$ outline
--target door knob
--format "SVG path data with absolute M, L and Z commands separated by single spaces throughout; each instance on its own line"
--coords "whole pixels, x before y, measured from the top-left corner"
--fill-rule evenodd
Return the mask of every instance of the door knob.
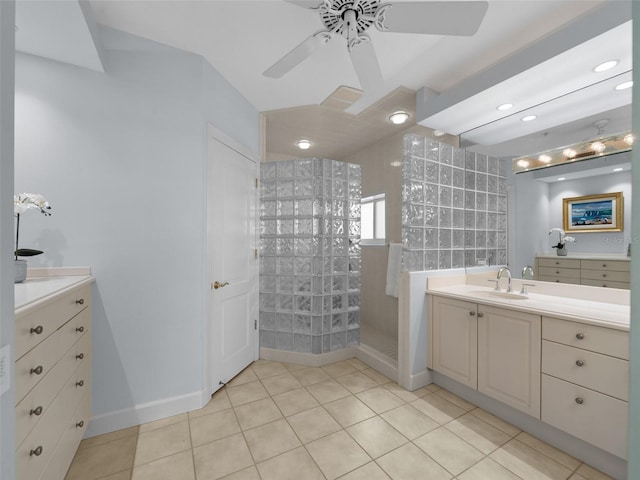
M 224 282 L 222 283 L 218 281 L 215 281 L 213 284 L 213 288 L 216 289 L 222 288 L 230 284 L 228 283 L 230 282 Z

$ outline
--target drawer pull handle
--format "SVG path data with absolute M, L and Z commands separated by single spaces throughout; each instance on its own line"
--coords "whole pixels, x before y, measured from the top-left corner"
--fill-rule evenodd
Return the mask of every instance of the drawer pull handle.
M 35 374 L 34 373 L 38 375 L 42 374 L 43 370 L 43 369 L 42 365 L 40 365 L 35 368 L 31 368 L 30 371 L 31 374 Z
M 604 274 L 602 276 L 603 278 L 607 278 L 605 277 L 608 275 Z
M 582 367 L 584 365 L 584 361 L 580 360 L 578 360 L 575 362 L 578 367 Z
M 560 265 L 560 262 L 556 261 L 555 263 L 556 265 Z
M 561 272 L 557 271 L 554 273 L 558 274 Z
M 83 305 L 85 301 L 84 300 L 83 298 L 80 299 L 75 301 L 76 304 Z
M 39 326 L 30 329 L 30 333 L 33 334 L 42 334 L 43 330 L 43 328 L 40 324 Z
M 482 318 L 484 315 L 484 313 L 480 312 L 477 314 L 478 318 Z
M 43 406 L 39 406 L 34 409 L 31 409 L 30 411 L 30 415 L 34 415 L 38 416 L 42 414 L 43 410 Z
M 576 399 L 575 397 L 575 402 L 580 405 L 582 405 L 584 402 L 583 398 L 579 397 L 577 397 Z
M 43 448 L 42 446 L 38 446 L 37 448 L 31 450 L 30 452 L 30 456 L 40 456 L 43 452 Z
M 79 421 L 81 422 L 76 423 L 76 427 L 79 428 L 83 428 L 84 426 L 84 421 Z
M 602 264 L 602 267 L 605 268 L 607 267 L 607 264 Z
M 79 353 L 81 354 L 76 355 L 76 359 L 78 359 L 82 360 L 84 358 L 84 354 L 83 353 Z
M 470 311 L 469 314 L 471 316 L 475 316 L 476 314 L 476 312 L 474 311 Z
M 76 383 L 77 388 L 78 386 L 80 387 L 84 386 L 84 382 L 85 381 L 81 380 L 77 382 Z
M 80 333 L 84 332 L 84 326 L 81 326 L 76 328 L 76 332 L 80 332 Z
M 576 337 L 578 340 L 583 340 L 585 337 L 583 333 L 578 333 L 577 332 Z

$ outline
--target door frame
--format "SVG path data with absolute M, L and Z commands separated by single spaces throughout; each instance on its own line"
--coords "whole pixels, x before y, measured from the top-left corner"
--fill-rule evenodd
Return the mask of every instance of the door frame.
M 209 401 L 212 394 L 221 387 L 214 382 L 213 377 L 214 370 L 212 365 L 213 359 L 212 346 L 209 341 L 211 333 L 210 323 L 208 317 L 213 299 L 210 284 L 212 280 L 208 278 L 207 267 L 212 260 L 213 253 L 207 247 L 207 220 L 208 216 L 207 205 L 207 193 L 209 187 L 207 183 L 209 164 L 209 139 L 211 138 L 225 145 L 251 161 L 255 164 L 255 177 L 259 179 L 259 159 L 258 154 L 240 143 L 218 128 L 207 122 L 204 141 L 205 156 L 203 176 L 204 196 L 204 227 L 203 239 L 205 251 L 205 262 L 203 270 L 203 288 L 205 293 L 203 301 L 202 356 L 202 377 L 203 391 L 202 406 L 206 405 Z M 253 282 L 255 286 L 256 297 L 253 302 L 254 308 L 253 316 L 258 320 L 258 285 L 259 263 L 257 260 L 253 269 Z M 255 236 L 254 241 L 257 248 L 259 238 L 258 219 L 259 195 L 256 187 L 254 200 L 256 215 Z M 254 359 L 259 359 L 259 327 L 254 332 Z

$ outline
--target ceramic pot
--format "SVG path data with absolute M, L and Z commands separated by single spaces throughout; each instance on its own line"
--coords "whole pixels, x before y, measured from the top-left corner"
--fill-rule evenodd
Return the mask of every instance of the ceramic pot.
M 556 252 L 558 256 L 567 256 L 567 253 L 568 251 L 566 247 L 566 244 L 564 244 L 560 247 L 561 246 L 556 247 Z
M 15 272 L 14 283 L 21 283 L 25 281 L 27 274 L 27 260 L 14 260 Z

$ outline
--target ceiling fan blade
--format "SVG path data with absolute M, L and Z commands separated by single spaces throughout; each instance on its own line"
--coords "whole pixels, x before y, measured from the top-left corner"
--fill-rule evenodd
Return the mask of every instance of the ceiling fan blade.
M 375 90 L 383 85 L 384 81 L 376 54 L 372 43 L 370 39 L 367 35 L 360 35 L 349 47 L 350 57 L 363 90 L 367 91 L 371 91 Z
M 302 42 L 270 67 L 262 73 L 263 75 L 272 78 L 280 78 L 305 60 L 320 47 L 328 42 L 334 33 L 324 30 L 315 33 Z
M 375 24 L 380 30 L 401 33 L 405 33 L 470 36 L 476 33 L 483 19 L 488 8 L 488 1 L 426 1 L 424 2 L 396 2 L 381 5 L 378 10 L 378 19 L 382 21 Z
M 293 4 L 299 6 L 303 8 L 314 9 L 318 8 L 323 2 L 322 0 L 284 0 L 285 2 Z

